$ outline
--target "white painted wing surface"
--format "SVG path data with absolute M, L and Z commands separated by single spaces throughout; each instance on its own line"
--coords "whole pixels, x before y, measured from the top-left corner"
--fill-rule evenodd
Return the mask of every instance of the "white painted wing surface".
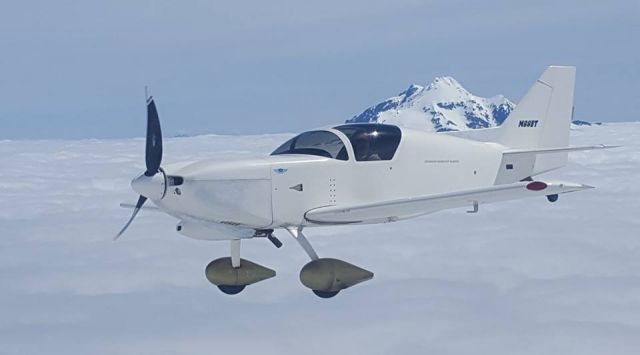
M 322 224 L 369 223 L 384 221 L 393 221 L 422 215 L 442 210 L 467 206 L 471 206 L 475 203 L 481 204 L 520 199 L 530 197 L 552 195 L 589 189 L 594 187 L 583 184 L 560 182 L 525 181 L 510 184 L 498 185 L 485 188 L 474 189 L 387 201 L 376 203 L 353 206 L 332 206 L 316 208 L 307 212 L 305 216 L 308 221 L 313 223 Z

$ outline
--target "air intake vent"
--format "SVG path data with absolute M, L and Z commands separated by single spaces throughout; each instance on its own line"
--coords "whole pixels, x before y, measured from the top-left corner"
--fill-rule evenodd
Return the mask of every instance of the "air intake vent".
M 178 186 L 182 185 L 184 181 L 183 177 L 179 176 L 167 176 L 167 181 L 169 186 Z

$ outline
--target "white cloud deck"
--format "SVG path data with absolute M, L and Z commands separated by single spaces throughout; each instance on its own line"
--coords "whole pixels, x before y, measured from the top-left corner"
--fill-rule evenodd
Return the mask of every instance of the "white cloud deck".
M 325 304 L 299 285 L 298 270 L 307 260 L 294 241 L 283 237 L 284 247 L 278 251 L 266 241 L 247 243 L 242 252 L 278 270 L 278 276 L 234 298 L 222 295 L 203 279 L 203 267 L 212 259 L 227 252 L 228 245 L 189 240 L 174 232 L 175 219 L 143 210 L 127 238 L 114 245 L 111 238 L 130 211 L 117 206 L 131 197 L 127 179 L 144 168 L 141 139 L 100 141 L 0 141 L 0 224 L 3 228 L 0 244 L 0 340 L 3 353 L 99 353 L 220 352 L 259 353 L 303 352 L 308 354 L 345 353 L 458 353 L 635 354 L 640 346 L 640 219 L 640 183 L 639 122 L 573 129 L 571 142 L 576 145 L 604 142 L 624 146 L 615 150 L 571 154 L 569 167 L 547 175 L 554 179 L 579 181 L 598 187 L 592 191 L 566 196 L 553 205 L 542 198 L 488 206 L 470 218 L 462 208 L 396 224 L 319 229 L 310 236 L 319 254 L 341 256 L 378 272 L 376 278 Z M 165 140 L 168 161 L 189 158 L 232 158 L 265 155 L 289 135 L 242 136 L 206 136 Z

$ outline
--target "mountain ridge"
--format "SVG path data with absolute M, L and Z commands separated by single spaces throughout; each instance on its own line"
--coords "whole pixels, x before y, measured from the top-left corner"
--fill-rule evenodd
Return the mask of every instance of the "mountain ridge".
M 427 86 L 412 84 L 405 90 L 398 94 L 369 107 L 359 114 L 347 120 L 346 123 L 365 123 L 369 122 L 393 124 L 410 128 L 439 132 L 468 130 L 472 129 L 496 127 L 503 123 L 510 113 L 515 109 L 516 105 L 504 96 L 499 94 L 491 97 L 483 97 L 474 95 L 464 88 L 457 80 L 450 76 L 435 77 Z M 589 121 L 574 120 L 573 125 L 591 125 Z

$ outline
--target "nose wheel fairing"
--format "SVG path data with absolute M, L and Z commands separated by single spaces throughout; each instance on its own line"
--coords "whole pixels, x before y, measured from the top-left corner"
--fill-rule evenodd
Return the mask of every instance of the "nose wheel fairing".
M 274 277 L 277 273 L 271 269 L 245 259 L 240 259 L 240 265 L 234 268 L 233 264 L 232 257 L 224 257 L 215 260 L 208 264 L 205 270 L 206 277 L 211 283 L 215 285 L 223 292 L 227 294 L 236 294 L 242 291 L 247 286 Z

